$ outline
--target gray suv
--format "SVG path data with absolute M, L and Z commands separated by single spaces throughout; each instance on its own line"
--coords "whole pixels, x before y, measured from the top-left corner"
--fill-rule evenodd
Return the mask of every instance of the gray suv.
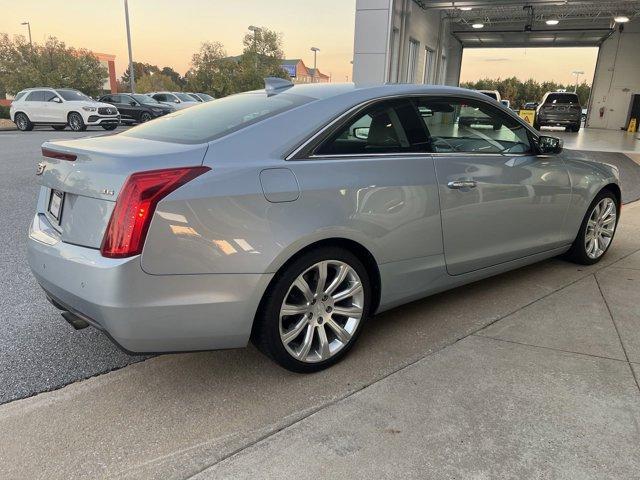
M 534 123 L 534 127 L 539 130 L 543 126 L 564 126 L 567 131 L 579 132 L 580 131 L 582 110 L 577 93 L 568 92 L 547 92 L 538 106 Z

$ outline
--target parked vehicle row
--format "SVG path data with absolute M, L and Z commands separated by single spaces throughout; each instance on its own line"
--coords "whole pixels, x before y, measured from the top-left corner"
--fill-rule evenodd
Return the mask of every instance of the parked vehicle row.
M 242 347 L 251 339 L 259 349 L 284 367 L 301 373 L 322 370 L 340 360 L 353 347 L 369 316 L 419 298 L 558 255 L 588 266 L 601 260 L 613 241 L 621 203 L 616 167 L 561 155 L 562 140 L 542 134 L 487 96 L 459 88 L 416 85 L 361 86 L 342 84 L 294 85 L 284 79 L 267 79 L 266 89 L 230 96 L 115 135 L 44 143 L 37 172 L 41 190 L 28 238 L 28 259 L 35 276 L 50 300 L 77 329 L 92 325 L 106 332 L 120 346 L 132 352 L 167 352 Z M 487 118 L 480 124 L 460 125 L 461 112 L 476 118 Z
M 125 93 L 104 95 L 97 101 L 77 90 L 62 88 L 57 89 L 43 87 L 24 89 L 17 94 L 10 107 L 10 118 L 20 131 L 29 131 L 38 125 L 50 126 L 56 130 L 64 130 L 67 126 L 76 131 L 83 131 L 90 126 L 99 126 L 107 130 L 113 130 L 122 123 L 143 123 L 176 110 L 182 109 L 213 100 L 212 96 L 202 93 L 160 92 L 149 94 L 131 94 Z

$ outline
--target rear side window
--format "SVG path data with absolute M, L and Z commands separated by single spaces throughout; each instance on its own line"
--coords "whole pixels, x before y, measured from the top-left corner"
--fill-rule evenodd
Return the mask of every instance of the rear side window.
M 181 110 L 157 119 L 152 122 L 142 124 L 121 134 L 127 136 L 176 143 L 204 143 L 231 133 L 247 126 L 314 100 L 309 97 L 285 93 L 269 96 L 264 93 L 246 93 L 234 95 Z
M 26 91 L 22 91 L 17 94 L 14 100 L 14 101 L 18 101 L 24 97 L 27 93 Z
M 37 90 L 39 91 L 33 91 L 26 97 L 25 101 L 29 102 L 44 101 L 44 91 L 43 91 Z
M 318 155 L 363 155 L 384 153 L 388 154 L 425 151 L 427 143 L 427 133 L 425 127 L 421 122 L 414 104 L 408 100 L 391 100 L 378 103 L 357 114 L 344 126 L 331 136 L 314 152 Z
M 578 104 L 579 102 L 578 96 L 576 94 L 568 93 L 552 93 L 548 95 L 545 104 Z

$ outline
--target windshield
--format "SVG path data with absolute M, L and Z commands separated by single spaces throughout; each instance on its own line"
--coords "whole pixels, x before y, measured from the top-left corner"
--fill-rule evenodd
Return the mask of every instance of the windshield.
M 187 94 L 183 93 L 174 93 L 174 95 L 180 99 L 182 101 L 188 102 L 192 102 L 196 101 L 196 100 Z
M 77 90 L 64 89 L 60 89 L 55 91 L 66 101 L 95 101 L 90 97 Z
M 223 136 L 252 124 L 307 103 L 313 100 L 309 97 L 285 93 L 268 97 L 265 93 L 246 93 L 231 96 L 205 103 L 175 112 L 147 123 L 142 124 L 121 134 L 131 137 L 177 143 L 203 143 Z
M 578 96 L 576 94 L 568 93 L 552 93 L 548 95 L 548 96 L 545 102 L 547 104 L 578 104 L 579 102 Z
M 161 102 L 159 102 L 150 96 L 149 95 L 141 94 L 132 94 L 131 96 L 137 101 L 140 103 L 147 104 L 158 104 Z

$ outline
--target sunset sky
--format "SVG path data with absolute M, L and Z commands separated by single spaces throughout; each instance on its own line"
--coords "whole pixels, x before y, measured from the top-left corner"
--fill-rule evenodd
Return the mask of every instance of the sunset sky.
M 171 66 L 183 74 L 188 69 L 191 57 L 203 41 L 218 41 L 224 44 L 229 55 L 236 55 L 242 51 L 242 39 L 249 25 L 263 26 L 282 33 L 284 50 L 287 58 L 301 58 L 311 67 L 313 62 L 311 46 L 319 47 L 318 64 L 321 71 L 332 75 L 333 81 L 351 80 L 355 8 L 355 0 L 298 1 L 294 0 L 129 0 L 134 60 L 164 66 Z M 115 54 L 118 76 L 128 67 L 123 0 L 0 0 L 0 32 L 27 35 L 26 26 L 19 25 L 23 21 L 31 21 L 33 41 L 41 43 L 49 36 L 55 36 L 74 47 L 82 47 L 98 52 Z M 522 79 L 551 80 L 572 82 L 572 70 L 584 70 L 586 80 L 591 84 L 597 49 L 473 49 L 465 52 L 461 81 L 483 78 L 516 76 Z

